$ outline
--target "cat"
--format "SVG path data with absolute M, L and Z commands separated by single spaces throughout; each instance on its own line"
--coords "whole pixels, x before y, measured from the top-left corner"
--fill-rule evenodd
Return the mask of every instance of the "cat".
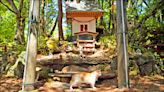
M 74 89 L 73 88 L 73 86 L 78 86 L 80 89 L 80 85 L 83 83 L 90 84 L 90 86 L 94 89 L 96 89 L 95 84 L 95 83 L 98 79 L 98 77 L 100 77 L 102 75 L 100 70 L 95 70 L 97 71 L 89 72 L 80 72 L 72 75 L 72 78 L 70 82 L 70 90 Z

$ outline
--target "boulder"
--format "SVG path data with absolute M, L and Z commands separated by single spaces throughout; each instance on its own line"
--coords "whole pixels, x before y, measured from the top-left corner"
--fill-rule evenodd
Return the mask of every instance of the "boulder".
M 87 68 L 75 65 L 69 65 L 71 66 L 66 66 L 63 68 L 61 72 L 64 73 L 72 73 L 83 72 L 87 72 L 89 70 Z
M 140 73 L 140 75 L 149 75 L 154 72 L 155 66 L 155 57 L 153 55 L 145 53 L 146 54 L 138 55 L 134 56 L 134 60 L 139 69 Z

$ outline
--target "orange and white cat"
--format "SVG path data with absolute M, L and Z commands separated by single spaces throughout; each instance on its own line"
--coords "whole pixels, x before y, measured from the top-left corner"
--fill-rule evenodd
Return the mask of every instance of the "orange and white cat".
M 80 72 L 76 74 L 72 75 L 72 78 L 70 82 L 70 90 L 74 89 L 73 88 L 73 86 L 78 86 L 79 88 L 82 83 L 90 84 L 90 86 L 94 89 L 96 89 L 95 84 L 95 83 L 98 79 L 98 77 L 100 77 L 102 75 L 100 70 L 98 70 L 94 71 L 89 73 L 90 72 Z

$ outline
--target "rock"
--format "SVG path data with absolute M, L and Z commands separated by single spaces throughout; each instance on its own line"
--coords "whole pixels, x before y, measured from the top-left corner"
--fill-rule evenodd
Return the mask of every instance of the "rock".
M 111 71 L 111 66 L 108 64 L 97 64 L 99 65 L 89 66 L 89 69 L 87 69 L 91 71 L 98 70 L 107 71 Z
M 42 67 L 42 69 L 38 72 L 39 74 L 38 80 L 41 79 L 45 79 L 49 77 L 48 74 L 50 72 L 50 68 L 46 67 Z
M 40 87 L 37 92 L 65 92 L 64 89 L 60 88 L 52 88 Z
M 60 52 L 60 59 L 64 60 L 65 61 L 68 59 L 67 56 L 66 52 L 62 52 L 61 54 Z
M 91 66 L 87 67 L 90 68 L 88 70 L 92 71 L 100 69 L 99 68 L 99 66 L 97 65 L 93 65 L 95 66 Z
M 54 80 L 50 79 L 42 86 L 44 87 L 41 87 L 37 90 L 40 92 L 65 92 L 64 89 L 68 89 L 69 88 L 69 84 L 67 83 L 56 81 L 52 81 Z
M 44 85 L 44 87 L 49 88 L 69 88 L 69 84 L 67 83 L 56 81 L 51 80 L 51 81 L 46 82 Z
M 115 73 L 116 73 L 117 67 L 117 63 L 116 59 L 112 61 L 111 62 L 111 71 Z
M 138 55 L 134 56 L 134 60 L 139 69 L 140 73 L 140 75 L 150 75 L 152 72 L 153 74 L 153 72 L 155 68 L 155 59 L 153 55 L 151 54 L 146 53 L 142 55 Z
M 111 67 L 111 65 L 106 65 L 104 69 L 104 71 L 108 73 L 111 72 L 112 72 Z
M 129 75 L 135 76 L 135 75 L 139 74 L 139 68 L 135 61 L 133 60 L 129 60 Z
M 61 72 L 64 73 L 70 73 L 83 72 L 88 71 L 88 69 L 86 68 L 74 65 L 69 65 L 71 66 L 65 66 L 62 70 Z

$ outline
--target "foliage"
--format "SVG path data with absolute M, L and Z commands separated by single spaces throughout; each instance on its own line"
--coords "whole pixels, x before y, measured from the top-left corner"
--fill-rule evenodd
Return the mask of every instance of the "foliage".
M 116 32 L 116 0 L 95 0 L 98 1 L 99 4 L 101 8 L 104 12 L 103 16 L 97 21 L 98 26 L 101 26 L 104 30 L 104 34 L 114 32 Z
M 160 58 L 160 57 L 155 51 L 154 54 L 156 61 L 157 66 L 159 66 L 160 70 L 163 70 L 164 68 L 164 61 L 163 63 L 164 59 L 164 58 Z
M 61 45 L 60 50 L 65 50 L 68 46 L 68 41 L 60 41 L 59 44 Z
M 145 48 L 146 45 L 157 44 L 164 44 L 163 40 L 164 38 L 163 34 L 164 24 L 163 19 L 164 21 L 164 14 L 161 12 L 164 11 L 163 4 L 164 6 L 164 4 L 162 0 L 158 0 L 156 1 L 152 0 L 146 1 L 148 0 L 141 0 L 137 1 L 133 0 L 128 0 L 127 10 L 128 28 L 128 37 L 129 49 L 133 52 L 138 49 L 140 49 L 142 53 L 145 52 L 149 52 L 155 57 L 156 63 L 162 70 L 163 68 L 162 58 L 160 58 L 158 54 L 152 49 Z
M 108 48 L 116 48 L 116 36 L 114 35 L 108 35 L 106 36 L 101 36 L 99 40 L 100 44 L 103 45 Z
M 53 38 L 49 38 L 51 39 L 48 39 L 46 43 L 48 48 L 51 52 L 57 52 L 62 51 L 67 49 L 65 48 L 67 48 L 69 43 L 67 42 L 69 41 L 59 41 Z
M 39 35 L 38 44 L 38 52 L 41 52 L 37 54 L 42 54 L 46 55 L 47 53 L 47 47 L 46 43 L 48 39 L 48 37 L 40 36 Z
M 134 66 L 130 66 L 132 67 L 129 67 L 129 74 L 130 76 L 134 76 L 138 74 L 139 74 L 139 70 L 138 67 Z
M 52 38 L 48 39 L 46 43 L 48 48 L 54 50 L 58 50 L 59 48 L 58 47 L 58 43 L 60 43 L 56 40 Z
M 163 39 L 161 32 L 162 32 L 164 23 L 163 24 L 162 17 L 162 12 L 160 11 L 164 10 L 163 8 L 157 8 L 156 10 L 156 7 L 159 7 L 163 5 L 164 5 L 164 3 L 160 3 L 160 5 L 159 6 L 159 2 L 162 0 L 157 0 L 156 2 L 152 0 L 149 1 L 151 2 L 146 2 L 147 4 L 146 6 L 144 0 L 138 1 L 129 0 L 129 5 L 127 9 L 128 24 L 129 34 L 129 42 L 133 45 L 137 45 L 137 46 L 141 45 L 141 46 L 150 44 L 154 44 L 163 43 L 163 41 L 162 40 L 160 41 L 157 39 Z M 151 6 L 153 7 L 148 7 Z
M 8 12 L 10 11 L 5 11 L 2 13 L 0 13 L 1 18 L 0 25 L 1 25 L 0 28 L 0 42 L 1 44 L 5 44 L 9 42 L 12 42 L 14 37 L 15 31 L 16 30 L 14 30 L 16 25 L 15 24 L 13 21 L 15 21 L 15 16 L 12 14 Z

